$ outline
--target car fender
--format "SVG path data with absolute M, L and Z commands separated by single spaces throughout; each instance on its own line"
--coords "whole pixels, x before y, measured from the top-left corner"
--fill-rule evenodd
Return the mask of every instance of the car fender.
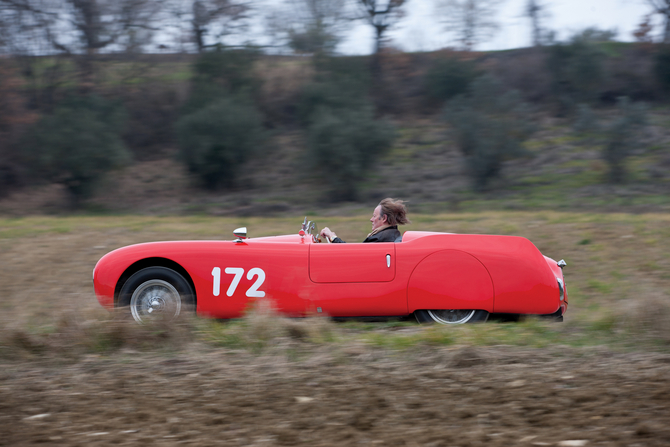
M 477 309 L 492 312 L 494 301 L 494 289 L 491 277 L 485 266 L 473 255 L 460 250 L 446 249 L 431 254 L 422 260 L 413 270 L 408 283 L 408 309 L 410 313 L 420 309 Z

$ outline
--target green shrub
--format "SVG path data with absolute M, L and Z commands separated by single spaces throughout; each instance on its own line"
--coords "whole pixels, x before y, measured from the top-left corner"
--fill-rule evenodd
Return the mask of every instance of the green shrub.
M 232 96 L 253 98 L 257 94 L 261 84 L 260 80 L 254 72 L 254 66 L 260 54 L 254 48 L 240 49 L 225 49 L 217 46 L 214 50 L 201 54 L 193 65 L 194 75 L 189 96 L 181 111 L 182 116 L 189 115 L 225 98 Z
M 583 104 L 579 106 L 573 128 L 578 137 L 590 145 L 602 148 L 602 156 L 609 168 L 608 175 L 608 181 L 615 183 L 624 182 L 626 175 L 625 160 L 635 148 L 639 148 L 641 132 L 647 122 L 645 105 L 641 103 L 633 103 L 626 97 L 619 97 L 618 102 L 618 114 L 611 122 L 605 125 L 599 122 L 598 118 L 590 108 Z
M 333 201 L 356 199 L 360 183 L 376 159 L 392 146 L 395 132 L 391 124 L 383 120 L 375 120 L 371 107 L 356 109 L 339 109 L 322 107 L 317 112 L 308 130 L 309 155 L 315 169 L 323 174 L 323 178 L 329 187 L 329 199 Z
M 621 115 L 611 123 L 606 132 L 606 140 L 603 149 L 603 157 L 609 167 L 609 181 L 613 183 L 619 183 L 625 180 L 626 171 L 625 168 L 625 160 L 630 154 L 632 150 L 639 146 L 639 139 L 641 130 L 647 124 L 646 111 L 646 107 L 641 103 L 632 104 L 627 97 L 622 97 L 618 99 L 618 107 Z
M 600 127 L 596 116 L 592 109 L 586 104 L 578 104 L 575 119 L 573 123 L 573 128 L 575 132 L 581 135 L 588 135 L 599 131 Z
M 105 173 L 129 160 L 130 156 L 122 140 L 121 135 L 125 122 L 125 112 L 119 105 L 95 96 L 71 97 L 59 104 L 51 115 L 43 116 L 28 132 L 21 144 L 21 154 L 23 161 L 34 176 L 64 185 L 71 195 L 73 207 L 77 207 L 82 199 L 90 195 L 94 186 Z
M 340 109 L 360 109 L 370 106 L 369 90 L 369 67 L 362 58 L 346 57 L 341 58 L 325 57 L 316 57 L 314 61 L 316 72 L 315 81 L 305 86 L 301 91 L 296 108 L 298 118 L 303 125 L 309 125 L 316 115 L 317 110 L 321 108 Z
M 444 59 L 440 59 L 436 60 L 426 73 L 424 80 L 424 87 L 430 103 L 442 103 L 460 94 L 466 94 L 471 82 L 480 74 L 473 62 L 468 61 L 464 61 L 454 57 Z
M 181 158 L 192 173 L 196 175 L 203 186 L 208 189 L 215 189 L 233 186 L 238 169 L 259 147 L 262 142 L 264 132 L 260 115 L 252 104 L 246 100 L 231 98 L 223 98 L 195 112 L 181 118 L 177 124 L 177 135 Z
M 559 104 L 561 114 L 571 113 L 576 103 L 592 103 L 599 98 L 603 90 L 605 75 L 604 63 L 605 53 L 590 39 L 579 34 L 568 43 L 561 43 L 548 47 L 549 54 L 547 59 L 548 69 L 552 77 L 552 88 L 553 94 Z
M 665 44 L 663 45 L 659 45 L 656 53 L 654 56 L 654 65 L 653 67 L 655 76 L 660 85 L 666 92 L 670 90 L 670 45 Z
M 445 111 L 446 120 L 451 126 L 456 139 L 456 143 L 465 157 L 467 170 L 472 179 L 475 190 L 484 190 L 491 179 L 499 175 L 504 161 L 525 154 L 522 144 L 532 133 L 534 129 L 529 108 L 521 99 L 517 91 L 505 92 L 500 83 L 493 76 L 485 75 L 475 80 L 471 86 L 468 95 L 459 95 L 447 104 Z
M 226 49 L 219 46 L 213 50 L 201 54 L 194 65 L 196 83 L 215 84 L 221 86 L 228 92 L 237 94 L 241 92 L 254 93 L 260 86 L 260 81 L 254 72 L 254 66 L 260 55 L 259 51 L 252 47 L 240 49 Z
M 335 110 L 344 110 L 358 109 L 369 107 L 370 102 L 367 96 L 367 92 L 356 81 L 348 79 L 340 79 L 340 80 L 325 82 L 314 82 L 307 85 L 302 90 L 297 107 L 298 118 L 303 125 L 309 125 L 315 118 L 319 109 L 325 108 Z
M 147 80 L 147 84 L 137 88 L 126 88 L 122 93 L 124 102 L 128 116 L 128 124 L 124 136 L 124 140 L 137 159 L 149 160 L 164 156 L 166 148 L 174 147 L 174 133 L 173 129 L 178 113 L 178 100 L 176 91 L 167 84 L 163 83 L 151 83 Z

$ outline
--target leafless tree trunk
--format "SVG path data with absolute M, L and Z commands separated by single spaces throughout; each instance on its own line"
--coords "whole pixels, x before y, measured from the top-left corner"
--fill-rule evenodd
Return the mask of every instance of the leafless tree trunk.
M 383 45 L 383 40 L 387 30 L 404 16 L 404 11 L 402 8 L 406 0 L 358 0 L 363 12 L 364 18 L 375 28 L 375 54 L 379 53 Z
M 454 33 L 457 40 L 462 48 L 468 51 L 472 50 L 477 44 L 488 39 L 497 31 L 498 27 L 495 17 L 498 8 L 503 0 L 442 0 L 438 5 L 438 13 L 444 17 L 443 21 L 447 32 Z
M 542 9 L 542 7 L 537 0 L 528 0 L 526 7 L 526 15 L 530 18 L 532 30 L 531 29 L 532 42 L 533 46 L 538 46 L 542 45 L 541 36 L 540 13 Z
M 655 13 L 662 15 L 664 19 L 664 30 L 662 40 L 663 43 L 670 43 L 670 0 L 647 0 L 647 1 L 653 9 Z
M 172 12 L 176 15 L 190 18 L 190 32 L 198 52 L 204 51 L 207 47 L 221 44 L 222 38 L 246 27 L 246 21 L 251 4 L 247 2 L 234 2 L 230 0 L 178 0 Z

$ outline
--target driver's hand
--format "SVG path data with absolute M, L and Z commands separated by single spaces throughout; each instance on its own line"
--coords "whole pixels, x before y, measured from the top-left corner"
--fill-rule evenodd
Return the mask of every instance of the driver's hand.
M 320 233 L 320 236 L 325 237 L 331 240 L 331 241 L 335 238 L 337 237 L 335 233 L 331 231 L 328 227 L 326 227 L 322 229 Z

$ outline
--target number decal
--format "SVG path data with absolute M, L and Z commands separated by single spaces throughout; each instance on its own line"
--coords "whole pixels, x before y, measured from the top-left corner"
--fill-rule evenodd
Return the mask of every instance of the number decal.
M 226 293 L 228 297 L 233 295 L 244 273 L 244 269 L 242 268 L 226 267 L 225 271 L 226 274 L 233 274 L 235 275 Z
M 264 271 L 260 268 L 251 268 L 246 275 L 247 280 L 252 280 L 256 275 L 257 278 L 250 288 L 246 292 L 246 296 L 251 297 L 265 297 L 265 292 L 260 290 L 259 289 L 265 281 L 266 275 Z M 244 269 L 236 267 L 225 267 L 225 274 L 234 275 L 234 277 L 226 292 L 227 297 L 233 296 L 244 274 Z M 214 267 L 211 273 L 213 277 L 213 296 L 220 296 L 221 276 L 221 267 Z
M 219 296 L 220 292 L 220 291 L 221 269 L 218 267 L 214 267 L 212 271 L 213 281 L 213 295 L 215 296 Z
M 262 269 L 258 268 L 253 268 L 248 271 L 247 275 L 247 279 L 250 280 L 257 274 L 258 278 L 252 286 L 246 291 L 246 296 L 251 297 L 264 297 L 266 292 L 257 290 L 263 283 L 265 279 L 265 273 Z

